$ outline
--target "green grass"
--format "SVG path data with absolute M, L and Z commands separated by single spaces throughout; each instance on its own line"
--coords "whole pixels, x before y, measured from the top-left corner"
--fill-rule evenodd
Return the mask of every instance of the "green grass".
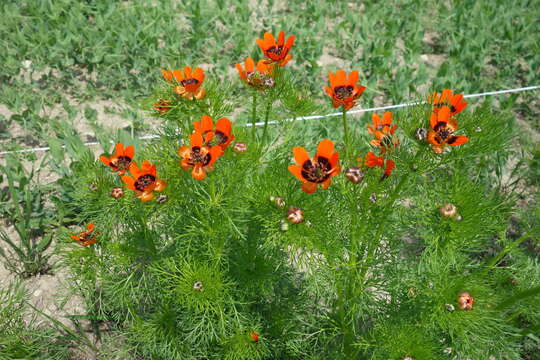
M 139 97 L 147 95 L 159 78 L 158 68 L 206 64 L 211 77 L 237 79 L 233 66 L 248 56 L 261 57 L 254 40 L 265 31 L 283 31 L 298 36 L 294 49 L 294 68 L 308 93 L 321 98 L 327 72 L 336 70 L 338 66 L 361 70 L 361 83 L 369 87 L 361 101 L 362 106 L 395 103 L 421 96 L 432 86 L 438 89 L 448 87 L 466 93 L 509 88 L 540 83 L 538 72 L 540 65 L 540 26 L 532 9 L 540 8 L 540 1 L 457 1 L 450 3 L 403 0 L 382 7 L 378 1 L 355 2 L 333 1 L 318 2 L 290 1 L 243 2 L 239 1 L 128 1 L 45 1 L 31 0 L 24 3 L 7 0 L 0 5 L 0 37 L 3 50 L 0 56 L 0 85 L 2 101 L 15 114 L 9 119 L 0 119 L 4 122 L 17 121 L 32 134 L 24 141 L 27 145 L 44 144 L 44 134 L 54 133 L 41 109 L 56 104 L 70 113 L 86 111 L 67 101 L 67 97 L 80 101 L 105 98 L 137 107 Z M 513 109 L 539 130 L 537 92 L 500 97 L 503 107 Z M 21 63 L 26 60 L 32 61 L 31 70 L 24 70 Z M 242 96 L 238 85 L 231 95 Z M 33 80 L 29 81 L 30 71 L 34 71 Z M 145 128 L 139 122 L 136 127 Z M 328 64 L 318 62 L 326 59 Z

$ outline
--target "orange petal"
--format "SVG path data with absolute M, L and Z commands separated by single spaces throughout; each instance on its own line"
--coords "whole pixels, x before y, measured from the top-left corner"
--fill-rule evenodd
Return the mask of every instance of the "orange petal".
M 99 159 L 106 165 L 109 166 L 110 164 L 110 159 L 107 157 L 103 155 L 101 155 Z
M 264 51 L 266 50 L 264 49 L 266 49 L 264 40 L 260 39 L 257 39 L 256 42 L 261 50 Z
M 183 73 L 179 70 L 172 70 L 172 74 L 177 82 L 180 82 L 184 80 L 185 78 Z
M 71 235 L 71 237 L 70 235 L 71 239 L 78 241 L 82 240 L 81 239 L 80 237 L 75 235 Z
M 201 134 L 197 132 L 195 133 L 193 133 L 190 137 L 190 143 L 192 148 L 195 147 L 201 147 L 203 144 L 203 138 Z
M 285 35 L 283 31 L 281 31 L 280 33 L 279 31 L 277 44 L 278 48 L 279 46 L 283 46 L 285 42 Z
M 92 223 L 91 223 L 87 225 L 87 229 L 89 232 L 93 232 L 94 230 L 95 225 Z
M 203 133 L 208 131 L 212 131 L 214 127 L 212 118 L 211 117 L 207 115 L 203 115 L 201 119 L 201 131 L 199 132 Z
M 375 113 L 372 116 L 372 120 L 375 130 L 381 123 L 381 119 L 379 115 Z M 368 128 L 369 130 L 369 127 Z
M 255 66 L 254 60 L 250 57 L 247 57 L 245 61 L 245 69 L 246 73 L 250 73 L 254 72 Z
M 184 69 L 184 75 L 186 79 L 194 78 L 192 76 L 192 68 L 189 66 L 185 66 Z
M 194 166 L 190 164 L 188 160 L 189 159 L 182 159 L 180 163 L 182 169 L 185 170 L 189 169 L 193 167 Z
M 327 179 L 321 184 L 323 188 L 323 189 L 327 190 L 331 183 L 331 178 L 329 178 Z
M 451 112 L 449 107 L 447 106 L 443 106 L 439 109 L 438 114 L 438 122 L 443 122 L 447 123 L 451 115 Z
M 324 157 L 328 160 L 330 160 L 334 152 L 334 145 L 332 141 L 328 139 L 324 139 L 319 143 L 316 156 L 319 157 Z
M 354 87 L 358 81 L 359 75 L 358 71 L 354 70 L 349 74 L 348 81 L 349 85 L 353 86 Z
M 167 186 L 167 182 L 161 179 L 160 179 L 156 181 L 156 183 L 155 190 L 159 192 L 164 191 Z
M 302 176 L 302 168 L 296 165 L 289 165 L 288 168 L 289 171 L 296 177 L 301 181 L 304 183 L 308 181 Z
M 338 152 L 334 152 L 329 160 L 332 168 L 336 168 L 339 167 L 339 154 Z M 337 175 L 340 171 L 340 169 L 336 169 L 336 170 L 333 174 L 333 175 Z
M 382 123 L 382 125 L 387 125 L 389 126 L 392 122 L 392 113 L 390 112 L 385 112 L 383 116 Z
M 307 182 L 303 184 L 302 185 L 302 189 L 305 193 L 310 194 L 314 193 L 317 189 L 317 184 L 315 183 Z
M 199 84 L 203 82 L 205 77 L 204 71 L 200 68 L 196 68 L 193 72 L 192 77 L 193 75 L 193 78 L 199 81 Z
M 222 146 L 216 145 L 210 149 L 210 153 L 211 159 L 209 163 L 208 162 L 208 166 L 210 166 L 216 162 L 219 157 L 223 155 L 223 151 L 221 147 Z
M 294 158 L 297 164 L 301 166 L 308 160 L 310 160 L 310 158 L 306 150 L 302 147 L 295 147 L 292 149 L 293 151 Z
M 438 122 L 438 116 L 436 112 L 432 112 L 430 118 L 430 126 L 433 130 L 434 129 Z
M 132 161 L 130 165 L 129 170 L 134 177 L 137 178 L 140 176 L 141 176 L 141 171 L 137 165 L 135 161 Z
M 192 177 L 195 179 L 199 180 L 203 180 L 206 176 L 206 174 L 201 164 L 196 164 L 198 165 L 195 165 L 192 171 Z
M 242 64 L 236 64 L 235 66 L 238 72 L 240 77 L 245 80 L 247 80 L 247 76 L 244 70 L 241 65 Z
M 330 84 L 330 86 L 333 90 L 335 88 L 337 84 L 336 83 L 336 75 L 334 73 L 330 72 L 329 71 L 328 76 Z
M 154 176 L 155 177 L 157 172 L 156 167 L 155 165 L 150 162 L 146 160 L 142 162 L 141 169 L 141 173 L 146 174 L 150 174 Z
M 227 118 L 220 118 L 217 123 L 216 127 L 216 131 L 219 131 L 227 135 L 228 137 L 230 134 L 232 129 L 232 125 L 229 119 Z
M 191 149 L 187 146 L 183 145 L 185 146 L 181 146 L 178 150 L 178 154 L 184 159 L 185 159 L 189 158 L 191 153 Z
M 117 143 L 115 147 L 115 154 L 116 156 L 120 156 L 124 151 L 124 147 L 123 143 Z
M 264 43 L 265 41 L 266 48 L 265 50 L 269 47 L 277 45 L 276 44 L 275 39 L 271 33 L 267 32 L 265 32 L 264 37 Z
M 121 178 L 124 183 L 125 183 L 128 188 L 135 191 L 136 189 L 134 185 L 135 184 L 135 180 L 130 176 L 122 176 Z
M 133 145 L 131 145 L 124 149 L 124 155 L 132 159 L 134 158 L 135 150 Z
M 347 76 L 345 71 L 341 69 L 336 72 L 336 86 L 345 85 L 347 81 Z
M 291 35 L 287 40 L 287 42 L 285 46 L 285 47 L 289 49 L 292 48 L 293 45 L 295 41 L 296 37 L 293 35 Z
M 160 71 L 164 80 L 170 82 L 172 79 L 173 75 L 171 71 L 169 71 L 161 69 Z
M 154 196 L 154 194 L 151 190 L 150 192 L 144 192 L 140 195 L 138 196 L 141 201 L 146 202 L 152 200 Z
M 447 144 L 453 146 L 461 145 L 468 142 L 469 140 L 469 138 L 465 136 L 455 136 L 451 137 L 447 140 Z

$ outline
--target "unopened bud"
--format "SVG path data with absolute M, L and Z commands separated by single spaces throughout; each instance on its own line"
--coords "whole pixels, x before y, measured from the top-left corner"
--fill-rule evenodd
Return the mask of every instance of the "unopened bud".
M 416 138 L 420 141 L 425 141 L 427 137 L 427 130 L 424 128 L 417 128 L 415 131 Z
M 457 214 L 457 207 L 454 205 L 450 203 L 448 203 L 439 208 L 440 215 L 444 217 L 451 218 L 455 217 Z
M 238 153 L 243 153 L 247 151 L 248 149 L 246 144 L 241 142 L 236 142 L 233 147 L 233 150 Z
M 445 348 L 443 351 L 444 354 L 451 354 L 453 350 L 451 347 L 447 347 L 449 348 Z
M 445 304 L 445 308 L 446 310 L 451 312 L 455 310 L 455 307 L 451 304 Z
M 120 187 L 114 187 L 111 192 L 111 197 L 115 198 L 113 199 L 118 199 L 122 197 L 124 194 L 124 190 Z
M 98 190 L 98 186 L 94 183 L 92 183 L 89 185 L 89 189 L 92 191 L 96 191 Z
M 270 195 L 269 200 L 272 202 L 277 206 L 280 208 L 284 208 L 285 206 L 285 202 L 284 198 L 281 197 L 271 196 Z
M 460 292 L 457 300 L 459 308 L 463 310 L 471 310 L 473 307 L 474 300 L 472 296 L 467 292 Z
M 370 195 L 369 199 L 371 203 L 375 203 L 377 201 L 377 197 L 376 194 L 371 194 L 371 197 Z
M 198 281 L 193 284 L 193 289 L 196 291 L 202 292 L 204 290 L 203 287 L 203 283 L 200 281 Z
M 350 181 L 354 184 L 356 184 L 362 181 L 364 175 L 361 169 L 361 168 L 353 166 L 354 167 L 350 167 L 346 170 L 345 175 L 349 181 Z
M 280 222 L 280 230 L 284 232 L 288 231 L 289 227 L 288 223 L 286 221 L 282 220 Z
M 256 343 L 260 342 L 259 341 L 259 334 L 257 332 L 253 331 L 250 334 L 251 339 Z
M 156 199 L 156 202 L 160 204 L 162 204 L 168 201 L 168 199 L 167 195 L 163 194 L 159 195 Z
M 292 206 L 288 208 L 288 214 L 287 218 L 291 223 L 296 224 L 300 223 L 304 221 L 304 217 L 303 210 L 299 208 L 293 207 Z

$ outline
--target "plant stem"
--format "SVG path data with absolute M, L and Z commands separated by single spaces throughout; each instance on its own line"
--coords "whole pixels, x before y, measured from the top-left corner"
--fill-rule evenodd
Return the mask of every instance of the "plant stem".
M 255 141 L 256 139 L 256 116 L 257 96 L 257 92 L 255 91 L 253 91 L 253 96 L 252 115 L 252 140 Z
M 264 124 L 262 141 L 263 145 L 266 143 L 267 132 L 269 116 L 271 111 L 272 101 L 269 101 L 266 108 L 265 115 Z
M 344 131 L 345 151 L 345 157 L 348 158 L 349 148 L 350 144 L 349 139 L 349 132 L 348 127 L 347 116 L 346 115 L 347 111 L 344 107 L 342 114 L 343 125 Z

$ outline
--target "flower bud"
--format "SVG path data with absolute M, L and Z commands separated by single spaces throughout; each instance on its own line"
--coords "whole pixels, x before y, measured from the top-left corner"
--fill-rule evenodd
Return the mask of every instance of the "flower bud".
M 233 150 L 238 153 L 243 153 L 247 151 L 248 149 L 246 144 L 241 142 L 236 142 L 233 147 Z
M 114 187 L 111 192 L 111 197 L 115 198 L 113 199 L 118 199 L 122 197 L 124 194 L 124 190 L 120 187 Z
M 257 332 L 253 331 L 250 334 L 250 336 L 253 341 L 253 342 L 258 343 L 259 339 L 259 334 Z
M 448 203 L 439 208 L 440 215 L 444 217 L 450 218 L 454 218 L 457 214 L 457 207 L 454 205 L 450 203 Z
M 359 167 L 353 166 L 351 167 L 350 167 L 346 170 L 345 175 L 349 181 L 350 181 L 354 184 L 356 184 L 362 181 L 364 175 L 362 171 Z
M 203 287 L 203 283 L 200 281 L 198 281 L 193 284 L 193 288 L 195 291 L 199 291 L 200 292 L 204 291 Z
M 375 195 L 373 192 L 369 198 L 370 202 L 372 203 L 376 203 L 377 199 L 376 193 Z
M 287 218 L 291 223 L 296 224 L 300 223 L 304 221 L 304 214 L 302 209 L 294 207 L 293 208 L 292 206 L 288 208 L 288 214 Z
M 270 195 L 269 200 L 272 202 L 277 206 L 280 208 L 284 208 L 285 206 L 285 202 L 284 198 L 281 197 L 271 196 Z
M 445 304 L 445 308 L 446 310 L 451 312 L 455 310 L 455 307 L 451 304 Z
M 471 310 L 473 307 L 474 300 L 470 294 L 466 292 L 460 292 L 457 300 L 459 308 L 463 310 Z
M 283 220 L 281 220 L 280 223 L 280 230 L 284 232 L 288 231 L 289 226 L 287 222 Z
M 159 195 L 156 199 L 156 202 L 160 204 L 162 204 L 168 201 L 168 199 L 167 195 L 163 194 Z
M 89 190 L 94 192 L 95 191 L 99 190 L 98 189 L 98 187 L 95 183 L 91 183 L 90 185 L 89 183 Z
M 418 140 L 421 141 L 425 141 L 427 137 L 427 130 L 424 128 L 417 128 L 415 131 L 415 135 Z

